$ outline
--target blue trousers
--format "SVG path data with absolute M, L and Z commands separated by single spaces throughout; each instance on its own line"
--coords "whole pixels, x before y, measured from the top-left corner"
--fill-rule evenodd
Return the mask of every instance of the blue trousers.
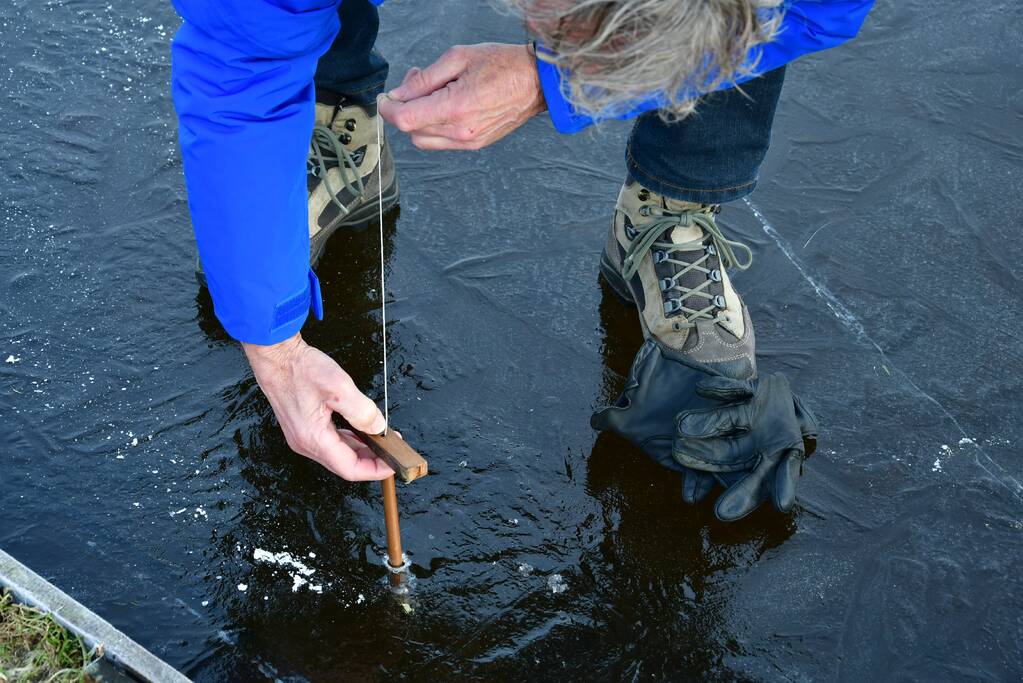
M 776 107 L 783 86 L 785 70 L 783 66 L 744 84 L 741 88 L 712 93 L 702 98 L 695 113 L 680 121 L 667 123 L 655 112 L 645 113 L 636 119 L 626 150 L 626 166 L 631 177 L 650 189 L 673 199 L 710 204 L 721 204 L 742 198 L 755 190 L 760 166 L 768 150 Z M 384 87 L 388 72 L 388 63 L 374 48 L 379 26 L 378 8 L 366 0 L 344 0 L 340 7 L 341 29 L 330 49 L 320 60 L 315 77 L 318 96 L 322 101 L 336 101 L 339 96 L 355 104 L 372 104 Z

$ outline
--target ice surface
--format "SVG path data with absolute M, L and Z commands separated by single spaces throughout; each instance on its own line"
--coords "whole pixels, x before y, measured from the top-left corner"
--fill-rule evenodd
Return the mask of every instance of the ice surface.
M 730 528 L 715 522 L 710 506 L 683 506 L 677 478 L 618 440 L 595 435 L 587 423 L 593 407 L 616 397 L 641 336 L 635 313 L 599 287 L 596 265 L 624 173 L 628 123 L 568 138 L 539 118 L 483 153 L 427 154 L 389 128 L 401 184 L 401 208 L 386 218 L 391 420 L 430 459 L 434 475 L 400 490 L 403 535 L 420 586 L 414 620 L 380 595 L 383 525 L 377 485 L 344 483 L 290 452 L 236 345 L 225 336 L 192 274 L 195 258 L 169 92 L 170 40 L 179 25 L 170 2 L 0 2 L 0 360 L 0 544 L 198 681 L 373 679 L 382 661 L 399 677 L 441 680 L 643 679 L 842 680 L 1020 679 L 1023 585 L 1018 570 L 1023 511 L 1020 398 L 1023 393 L 1023 236 L 1022 17 L 1017 3 L 878 2 L 862 37 L 791 67 L 758 191 L 720 214 L 727 235 L 752 245 L 755 264 L 734 278 L 755 323 L 763 372 L 783 371 L 822 419 L 821 449 L 807 463 L 793 517 L 759 513 Z M 304 327 L 303 336 L 334 357 L 373 400 L 381 397 L 377 234 L 339 231 L 316 269 L 325 294 L 326 320 Z M 384 3 L 380 47 L 392 60 L 390 84 L 458 43 L 526 40 L 521 24 L 469 0 L 425 3 Z M 174 600 L 209 607 L 192 615 Z M 305 575 L 279 552 L 316 571 Z

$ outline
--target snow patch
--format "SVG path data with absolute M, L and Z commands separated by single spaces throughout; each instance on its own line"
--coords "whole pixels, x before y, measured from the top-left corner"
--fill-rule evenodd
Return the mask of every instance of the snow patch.
M 553 574 L 548 577 L 547 585 L 553 594 L 558 594 L 566 591 L 568 587 L 566 582 L 563 576 L 559 574 Z
M 253 557 L 256 562 L 267 563 L 287 569 L 292 580 L 292 592 L 296 592 L 306 585 L 310 591 L 322 593 L 322 585 L 310 583 L 309 579 L 316 571 L 287 551 L 275 553 L 256 547 L 253 552 Z M 316 554 L 310 553 L 311 558 Z

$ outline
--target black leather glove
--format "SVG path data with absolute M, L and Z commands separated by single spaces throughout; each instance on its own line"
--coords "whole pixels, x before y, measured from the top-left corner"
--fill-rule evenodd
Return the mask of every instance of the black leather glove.
M 591 418 L 591 426 L 596 430 L 613 432 L 627 439 L 660 465 L 681 473 L 683 478 L 682 492 L 684 501 L 690 504 L 699 503 L 718 483 L 726 488 L 744 476 L 741 472 L 705 472 L 682 466 L 671 453 L 677 433 L 676 420 L 679 412 L 688 409 L 711 409 L 724 405 L 721 401 L 702 396 L 696 391 L 701 382 L 708 381 L 716 376 L 667 352 L 653 341 L 649 339 L 641 346 L 634 359 L 624 388 L 615 405 L 598 410 Z
M 590 418 L 593 429 L 616 432 L 639 448 L 659 464 L 683 474 L 683 501 L 695 505 L 720 484 L 725 490 L 715 506 L 715 514 L 726 522 L 744 517 L 766 499 L 772 499 L 778 509 L 788 513 L 794 504 L 795 490 L 803 459 L 813 453 L 817 431 L 816 419 L 792 393 L 784 376 L 776 375 L 762 380 L 742 381 L 713 375 L 647 340 L 640 348 L 633 362 L 624 390 L 614 405 L 599 410 Z
M 712 488 L 715 480 L 727 488 L 715 505 L 715 515 L 724 522 L 743 518 L 767 499 L 781 512 L 790 512 L 794 504 L 797 481 L 802 473 L 802 463 L 815 449 L 818 430 L 816 418 L 792 392 L 785 375 L 776 374 L 752 381 L 743 381 L 722 377 L 709 377 L 696 385 L 696 394 L 715 403 L 710 407 L 688 407 L 677 414 L 673 456 L 679 464 L 694 471 L 684 481 L 684 498 L 698 500 Z
M 675 357 L 667 357 L 663 349 L 652 340 L 647 340 L 640 348 L 633 362 L 623 391 L 614 405 L 598 410 L 591 418 L 591 426 L 596 430 L 613 432 L 627 439 L 662 466 L 685 473 L 685 468 L 672 456 L 673 444 L 676 434 L 676 418 L 681 410 L 709 408 L 722 402 L 698 395 L 696 388 L 699 383 L 714 376 Z

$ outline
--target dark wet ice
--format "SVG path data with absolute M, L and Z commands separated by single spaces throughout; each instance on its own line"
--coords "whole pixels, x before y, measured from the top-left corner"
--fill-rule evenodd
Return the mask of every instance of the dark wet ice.
M 616 395 L 640 340 L 635 316 L 597 283 L 597 260 L 622 174 L 626 123 L 573 137 L 559 137 L 543 119 L 481 154 L 424 153 L 392 134 L 404 196 L 387 225 L 391 420 L 430 461 L 431 476 L 399 490 L 404 538 L 417 577 L 415 610 L 409 615 L 382 589 L 384 528 L 377 486 L 343 483 L 288 451 L 238 349 L 223 335 L 193 277 L 194 252 L 168 91 L 169 41 L 178 23 L 168 2 L 14 2 L 0 6 L 0 257 L 0 545 L 196 680 L 488 679 L 1016 680 L 1023 671 L 1020 562 L 1023 506 L 1019 396 L 1023 385 L 1022 305 L 1023 17 L 1017 3 L 879 3 L 858 41 L 791 67 L 760 189 L 721 215 L 728 232 L 755 247 L 755 267 L 734 277 L 755 321 L 764 372 L 784 371 L 816 409 L 826 427 L 791 518 L 765 510 L 736 525 L 717 523 L 708 504 L 694 509 L 681 504 L 678 475 L 659 469 L 626 443 L 590 430 L 590 411 Z M 307 338 L 336 357 L 375 399 L 381 396 L 377 235 L 372 231 L 335 236 L 318 270 L 326 295 L 327 321 L 306 327 Z M 396 78 L 455 43 L 522 39 L 522 29 L 480 2 L 387 3 L 381 42 Z

